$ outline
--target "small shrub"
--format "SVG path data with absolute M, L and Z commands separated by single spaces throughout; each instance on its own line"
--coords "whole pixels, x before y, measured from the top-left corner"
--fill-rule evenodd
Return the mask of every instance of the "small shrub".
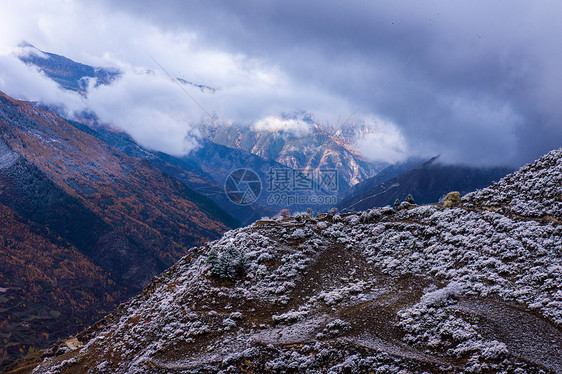
M 460 193 L 457 191 L 453 191 L 455 192 L 451 192 L 446 195 L 443 202 L 443 206 L 446 208 L 450 208 L 454 206 L 459 204 L 460 200 Z
M 290 217 L 290 211 L 287 209 L 282 209 L 278 214 L 278 216 L 282 218 L 286 218 Z

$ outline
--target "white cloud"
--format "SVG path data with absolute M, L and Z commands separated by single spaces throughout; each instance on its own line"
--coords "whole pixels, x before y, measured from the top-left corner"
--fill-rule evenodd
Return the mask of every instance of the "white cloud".
M 379 118 L 369 118 L 364 122 L 370 128 L 370 132 L 366 133 L 363 138 L 359 139 L 356 145 L 359 151 L 367 158 L 374 161 L 383 161 L 391 163 L 395 163 L 405 160 L 408 156 L 408 149 L 406 140 L 398 127 L 390 121 Z
M 302 120 L 291 119 L 287 119 L 280 116 L 268 116 L 256 122 L 254 126 L 255 129 L 258 130 L 274 132 L 279 131 L 284 131 L 291 132 L 298 136 L 303 136 L 310 132 L 310 125 Z
M 94 90 L 86 103 L 76 95 L 60 92 L 55 85 L 11 60 L 2 60 L 2 90 L 15 97 L 63 103 L 73 110 L 88 106 L 100 111 L 104 119 L 128 131 L 144 144 L 160 150 L 176 153 L 191 147 L 191 140 L 184 141 L 185 135 L 195 133 L 194 127 L 208 116 L 170 81 L 148 55 L 152 55 L 174 76 L 220 89 L 214 95 L 204 95 L 194 88 L 190 91 L 207 111 L 218 116 L 223 123 L 246 125 L 273 118 L 281 113 L 310 112 L 322 121 L 338 124 L 369 96 L 407 56 L 413 55 L 410 64 L 398 74 L 353 117 L 354 122 L 370 116 L 387 118 L 393 125 L 382 130 L 380 135 L 370 135 L 371 147 L 363 143 L 363 150 L 373 157 L 400 159 L 403 152 L 418 154 L 441 154 L 448 160 L 480 163 L 491 162 L 527 161 L 554 146 L 560 146 L 560 88 L 562 45 L 558 31 L 561 6 L 549 1 L 484 3 L 435 1 L 430 4 L 356 1 L 318 6 L 317 2 L 295 4 L 279 1 L 263 6 L 250 6 L 227 2 L 205 2 L 195 6 L 189 2 L 169 0 L 156 4 L 143 0 L 124 2 L 65 0 L 21 0 L 14 2 L 0 0 L 0 55 L 8 56 L 21 41 L 27 41 L 42 49 L 94 66 L 116 66 L 125 72 L 122 82 Z M 156 72 L 152 77 L 144 73 L 150 69 Z
M 126 131 L 143 146 L 177 155 L 184 154 L 196 145 L 195 135 L 192 130 L 195 126 L 193 118 L 201 119 L 198 110 L 186 95 L 182 95 L 174 85 L 162 74 L 151 74 L 129 68 L 120 79 L 107 86 L 90 87 L 88 98 L 89 109 L 96 113 L 103 122 L 111 124 Z
M 13 54 L 8 56 L 0 56 L 0 90 L 16 98 L 28 101 L 42 102 L 51 105 L 59 105 L 63 103 L 69 108 L 73 110 L 79 110 L 85 108 L 86 104 L 83 97 L 76 93 L 62 90 L 58 88 L 57 84 L 40 72 L 35 68 L 28 66 L 22 62 Z
M 173 154 L 185 153 L 195 146 L 198 125 L 209 120 L 208 113 L 216 115 L 223 124 L 248 125 L 264 118 L 270 119 L 282 112 L 290 113 L 301 109 L 318 109 L 319 113 L 327 107 L 336 107 L 341 98 L 318 91 L 316 87 L 306 87 L 293 80 L 273 64 L 241 54 L 229 53 L 200 42 L 197 32 L 186 30 L 175 32 L 165 31 L 146 21 L 120 12 L 109 13 L 103 8 L 67 0 L 59 0 L 49 6 L 26 0 L 19 6 L 8 7 L 0 17 L 0 21 L 17 19 L 22 20 L 20 24 L 10 23 L 9 38 L 4 32 L 0 38 L 0 50 L 6 53 L 29 53 L 16 46 L 24 40 L 43 50 L 63 55 L 79 62 L 106 67 L 117 67 L 124 73 L 122 77 L 108 86 L 91 87 L 87 99 L 60 89 L 41 74 L 18 61 L 12 55 L 4 57 L 2 90 L 16 98 L 41 101 L 50 104 L 64 104 L 70 112 L 79 112 L 85 109 L 93 110 L 103 121 L 126 131 L 143 146 Z M 201 93 L 196 87 L 184 87 L 196 100 L 197 104 L 168 77 L 168 73 L 175 77 L 217 88 L 216 94 Z M 297 123 L 288 121 L 289 127 L 297 132 Z

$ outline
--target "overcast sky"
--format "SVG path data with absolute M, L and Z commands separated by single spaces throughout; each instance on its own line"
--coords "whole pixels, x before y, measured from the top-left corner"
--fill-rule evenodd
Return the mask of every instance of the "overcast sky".
M 488 165 L 507 164 L 518 166 L 562 145 L 562 3 L 555 1 L 270 1 L 96 1 L 0 1 L 0 89 L 19 98 L 66 104 L 69 109 L 91 108 L 104 120 L 125 129 L 144 145 L 177 154 L 187 151 L 195 142 L 185 134 L 196 135 L 192 126 L 208 119 L 206 111 L 216 115 L 224 124 L 274 126 L 279 113 L 309 112 L 319 120 L 339 125 L 358 109 L 351 121 L 369 123 L 377 130 L 357 146 L 370 158 L 394 162 L 411 155 L 441 155 L 446 161 Z M 121 80 L 109 87 L 93 88 L 87 100 L 61 91 L 38 73 L 20 64 L 13 54 L 23 40 L 41 49 L 96 66 L 116 66 L 126 73 Z M 149 56 L 153 56 L 172 75 L 220 89 L 215 95 L 204 94 L 194 89 L 190 93 L 203 105 L 205 112 L 172 82 Z

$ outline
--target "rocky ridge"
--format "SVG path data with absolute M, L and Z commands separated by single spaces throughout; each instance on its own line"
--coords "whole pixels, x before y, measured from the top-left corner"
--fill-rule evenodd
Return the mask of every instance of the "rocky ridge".
M 558 149 L 488 188 L 467 195 L 452 209 L 437 205 L 416 206 L 405 203 L 396 211 L 388 207 L 343 215 L 298 216 L 281 220 L 263 220 L 245 228 L 230 231 L 219 240 L 199 248 L 158 277 L 139 296 L 120 306 L 115 312 L 76 337 L 83 346 L 72 350 L 62 343 L 52 348 L 34 373 L 90 373 L 295 372 L 397 372 L 562 372 L 562 360 L 558 354 L 562 346 L 562 214 L 562 149 Z M 244 271 L 227 271 L 241 263 Z M 216 259 L 209 265 L 210 252 Z M 231 257 L 234 252 L 244 259 Z
M 35 373 L 114 372 L 321 372 L 562 372 L 562 360 L 558 353 L 562 345 L 562 228 L 560 222 L 562 207 L 562 148 L 525 167 L 491 187 L 465 196 L 457 206 L 447 209 L 440 205 L 414 206 L 404 203 L 397 212 L 389 207 L 344 215 L 311 217 L 299 216 L 281 220 L 261 220 L 246 228 L 230 231 L 222 239 L 199 248 L 154 280 L 144 292 L 77 337 L 84 346 L 74 350 L 62 345 L 51 349 Z M 207 262 L 211 251 L 225 258 L 234 248 L 244 256 L 245 271 L 228 277 L 213 276 L 213 266 Z

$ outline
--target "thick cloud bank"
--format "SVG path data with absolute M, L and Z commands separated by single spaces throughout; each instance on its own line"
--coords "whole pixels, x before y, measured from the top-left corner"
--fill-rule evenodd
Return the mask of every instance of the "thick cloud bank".
M 269 129 L 279 127 L 279 114 L 305 111 L 337 127 L 359 108 L 351 122 L 372 122 L 372 118 L 385 118 L 374 126 L 378 131 L 365 137 L 358 146 L 369 158 L 396 161 L 410 155 L 442 155 L 442 159 L 452 162 L 518 165 L 562 144 L 562 88 L 562 35 L 562 6 L 552 1 L 444 2 L 309 1 L 239 2 L 220 1 L 192 2 L 167 0 L 156 4 L 150 1 L 89 3 L 84 1 L 58 0 L 49 3 L 33 0 L 13 3 L 3 2 L 0 20 L 0 89 L 20 98 L 64 103 L 72 110 L 85 106 L 95 111 L 105 120 L 125 129 L 143 144 L 178 155 L 194 146 L 197 125 L 209 119 L 207 111 L 224 123 Z M 23 39 L 47 51 L 51 51 L 90 65 L 119 67 L 125 75 L 111 86 L 93 88 L 87 99 L 61 91 L 38 73 L 9 56 Z M 219 89 L 213 94 L 185 85 L 198 104 L 176 86 L 150 56 L 154 58 L 173 76 Z

